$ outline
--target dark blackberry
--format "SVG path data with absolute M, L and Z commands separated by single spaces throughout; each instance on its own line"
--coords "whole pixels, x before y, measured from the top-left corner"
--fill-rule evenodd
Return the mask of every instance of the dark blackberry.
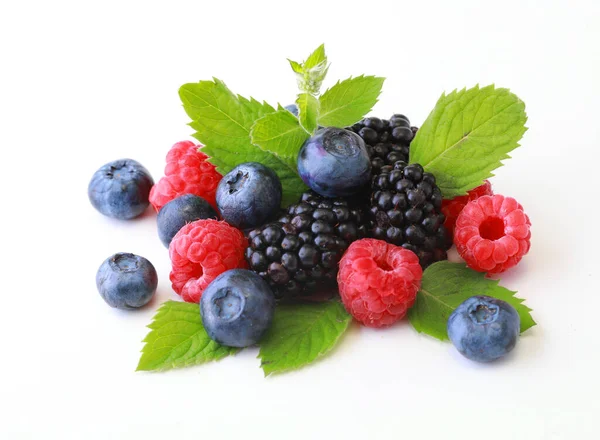
M 441 212 L 442 195 L 435 183 L 435 178 L 432 174 L 425 172 L 420 164 L 409 164 L 398 160 L 393 166 L 387 165 L 382 167 L 380 173 L 373 177 L 370 214 L 372 237 L 397 245 L 402 246 L 415 252 L 424 268 L 436 261 L 447 259 L 446 251 L 451 247 L 451 241 L 444 226 L 445 217 Z
M 279 220 L 252 231 L 248 235 L 250 245 L 246 250 L 246 257 L 251 269 L 260 274 L 272 287 L 278 299 L 312 295 L 322 288 L 327 288 L 335 285 L 338 263 L 344 252 L 353 241 L 365 237 L 367 233 L 366 216 L 361 208 L 353 206 L 343 198 L 329 199 L 310 191 L 303 194 L 301 201 L 288 207 L 282 214 Z
M 400 114 L 395 114 L 388 120 L 384 120 L 374 117 L 366 118 L 348 128 L 361 136 L 367 145 L 367 149 L 372 165 L 372 175 L 380 174 L 382 166 L 391 165 L 398 161 L 408 162 L 409 158 L 409 150 L 410 144 L 418 129 L 417 127 L 411 127 L 409 119 L 405 116 Z

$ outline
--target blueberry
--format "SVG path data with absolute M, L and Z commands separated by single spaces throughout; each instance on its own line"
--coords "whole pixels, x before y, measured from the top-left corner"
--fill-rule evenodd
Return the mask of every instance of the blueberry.
M 242 269 L 235 269 L 224 272 L 207 286 L 202 295 L 200 303 L 200 310 L 204 327 L 210 338 L 220 344 L 235 347 L 245 347 L 256 344 L 271 325 L 275 308 L 275 302 L 273 293 L 267 282 L 254 272 Z
M 95 172 L 88 186 L 88 196 L 94 208 L 104 215 L 119 219 L 132 219 L 142 214 L 149 205 L 149 192 L 154 183 L 148 171 L 139 162 L 129 159 L 122 159 L 105 164 Z
M 297 105 L 295 104 L 292 104 L 285 106 L 285 109 L 292 113 L 294 116 L 298 117 L 299 113 L 299 110 Z
M 249 162 L 237 166 L 226 175 L 222 179 L 218 186 L 216 194 L 216 202 L 223 219 L 235 227 L 242 229 L 257 227 L 261 225 L 278 211 L 281 202 L 282 188 L 279 178 L 271 169 L 259 163 Z
M 98 270 L 96 277 L 96 283 L 99 293 L 110 306 L 121 309 L 135 309 L 143 306 L 151 300 L 156 291 L 158 280 L 155 268 L 147 259 L 130 253 L 117 253 L 105 260 Z
M 461 303 L 450 316 L 447 325 L 448 336 L 459 352 L 469 359 L 480 362 L 489 362 L 504 356 L 515 347 L 520 330 L 520 318 L 515 309 L 509 304 L 501 300 L 485 296 L 474 296 Z
M 158 234 L 162 243 L 168 248 L 172 239 L 181 228 L 186 224 L 197 220 L 213 218 L 217 219 L 218 215 L 211 205 L 204 199 L 198 196 L 191 194 L 186 194 L 172 200 L 163 206 L 159 212 L 157 218 Z
M 306 141 L 299 152 L 298 161 L 298 170 L 302 179 L 311 189 L 325 197 L 349 196 L 358 192 L 369 182 L 371 175 L 371 164 L 364 141 L 356 134 L 348 130 L 336 128 L 324 128 L 318 130 L 314 135 Z

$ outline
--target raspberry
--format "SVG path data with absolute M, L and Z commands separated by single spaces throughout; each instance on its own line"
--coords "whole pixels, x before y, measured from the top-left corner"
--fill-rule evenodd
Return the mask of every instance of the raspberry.
M 185 301 L 198 303 L 205 288 L 220 274 L 230 269 L 247 267 L 244 257 L 244 251 L 248 244 L 246 239 L 240 231 L 225 222 L 209 219 L 195 221 L 186 225 L 172 239 L 169 249 L 172 266 L 170 277 L 173 288 Z
M 175 198 L 185 194 L 193 194 L 204 198 L 216 209 L 215 195 L 218 184 L 222 176 L 216 171 L 215 166 L 207 162 L 208 156 L 197 150 L 200 146 L 188 141 L 175 143 L 166 157 L 165 177 L 161 178 L 151 189 L 149 197 L 150 202 L 157 212 L 167 203 Z
M 442 206 L 441 210 L 446 218 L 444 225 L 451 235 L 453 237 L 456 221 L 462 210 L 467 203 L 485 195 L 493 195 L 491 184 L 487 179 L 482 185 L 468 192 L 467 195 L 456 197 L 452 199 L 444 199 L 442 202 Z
M 411 251 L 388 243 L 384 241 L 372 239 L 363 239 L 352 243 L 341 260 L 338 276 L 338 284 L 341 297 L 346 309 L 353 317 L 364 325 L 370 327 L 381 327 L 388 326 L 405 316 L 409 308 L 413 305 L 421 283 L 422 271 L 417 255 Z
M 524 212 L 522 207 L 515 199 L 498 195 L 483 196 L 467 204 L 457 219 L 454 237 L 454 241 L 460 255 L 472 269 L 482 272 L 495 273 L 500 273 L 516 265 L 530 249 L 530 220 Z

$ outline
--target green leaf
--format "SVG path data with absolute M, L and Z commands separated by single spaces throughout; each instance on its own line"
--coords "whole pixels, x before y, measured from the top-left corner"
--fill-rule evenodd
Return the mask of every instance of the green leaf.
M 377 103 L 385 78 L 372 76 L 358 76 L 360 77 L 350 78 L 336 84 L 325 92 L 320 98 L 319 125 L 326 126 L 344 127 L 354 124 L 372 110 L 373 106 Z
M 319 101 L 312 95 L 307 93 L 303 93 L 298 95 L 296 102 L 299 110 L 299 114 L 298 119 L 302 127 L 311 135 L 317 130 L 317 122 L 319 111 Z
M 322 43 L 316 50 L 312 52 L 303 64 L 304 70 L 309 70 L 317 66 L 327 62 L 327 58 L 325 52 L 325 47 Z
M 298 119 L 291 113 L 285 109 L 280 107 L 278 111 L 267 115 L 257 121 L 253 126 L 251 132 L 251 136 L 252 142 L 263 150 L 275 156 L 291 170 L 297 173 L 297 160 L 298 152 L 309 135 L 299 124 Z M 306 187 L 302 182 L 301 188 L 303 191 Z M 295 197 L 294 203 L 298 201 L 298 197 Z
M 486 278 L 484 273 L 477 272 L 468 268 L 465 264 L 442 261 L 429 266 L 423 274 L 421 290 L 418 292 L 415 304 L 409 311 L 409 319 L 414 328 L 419 332 L 425 333 L 441 340 L 448 340 L 446 327 L 448 319 L 457 306 L 470 297 L 477 295 L 490 296 L 504 301 L 512 305 L 520 316 L 522 333 L 536 324 L 530 313 L 532 309 L 522 304 L 524 300 L 514 296 L 516 292 L 507 289 L 498 285 L 499 281 Z
M 194 135 L 204 146 L 201 150 L 210 157 L 209 161 L 215 165 L 221 174 L 225 174 L 241 163 L 248 162 L 259 162 L 275 171 L 281 180 L 283 191 L 282 203 L 296 202 L 305 187 L 296 170 L 288 167 L 279 157 L 268 151 L 264 151 L 252 144 L 250 136 L 250 131 L 255 121 L 268 114 L 275 112 L 274 108 L 267 104 L 233 94 L 222 81 L 215 79 L 211 81 L 203 81 L 183 85 L 179 91 L 185 110 L 192 120 L 189 125 L 197 131 Z
M 236 353 L 239 349 L 222 346 L 210 339 L 203 327 L 198 304 L 174 301 L 167 301 L 160 308 L 154 317 L 152 323 L 148 326 L 151 330 L 144 340 L 145 344 L 136 371 L 164 370 L 201 364 L 207 362 L 220 359 L 226 356 Z
M 299 63 L 288 59 L 288 60 L 293 71 L 296 73 L 302 74 L 304 71 L 302 64 Z
M 310 55 L 304 63 L 299 63 L 288 59 L 293 70 L 296 74 L 298 86 L 301 92 L 309 93 L 315 95 L 319 93 L 321 85 L 325 78 L 329 68 L 325 51 L 324 45 L 321 45 Z
M 280 373 L 296 369 L 313 362 L 331 350 L 337 343 L 340 337 L 348 328 L 351 318 L 340 302 L 333 301 L 320 303 L 279 305 L 276 310 L 272 327 L 261 342 L 259 356 L 265 376 L 274 373 Z
M 502 165 L 501 161 L 511 157 L 507 154 L 519 146 L 519 141 L 527 129 L 525 125 L 527 119 L 524 102 L 507 89 L 495 87 L 491 85 L 483 88 L 475 87 L 468 90 L 454 91 L 448 95 L 443 94 L 411 143 L 410 154 L 410 163 L 420 163 L 428 172 L 433 173 L 445 198 L 453 198 L 481 185 L 485 179 L 493 176 L 492 171 Z

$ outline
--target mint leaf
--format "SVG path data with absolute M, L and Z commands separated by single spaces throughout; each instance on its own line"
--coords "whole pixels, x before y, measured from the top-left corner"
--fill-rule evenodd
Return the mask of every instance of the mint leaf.
M 274 373 L 280 373 L 300 368 L 314 361 L 328 352 L 336 345 L 340 337 L 346 330 L 350 322 L 351 318 L 340 302 L 334 301 L 320 303 L 279 305 L 276 310 L 273 325 L 261 342 L 259 356 L 265 376 Z
M 521 321 L 521 333 L 537 324 L 530 315 L 531 309 L 522 304 L 524 300 L 514 296 L 516 292 L 507 289 L 498 285 L 499 281 L 485 278 L 485 274 L 469 269 L 465 264 L 442 261 L 428 267 L 423 274 L 421 290 L 418 292 L 415 304 L 409 311 L 408 316 L 411 323 L 418 332 L 428 334 L 441 340 L 448 340 L 446 327 L 448 319 L 457 306 L 470 297 L 477 295 L 483 295 L 493 297 L 505 301 L 513 306 L 519 314 Z
M 323 63 L 327 63 L 327 58 L 325 52 L 325 47 L 322 43 L 316 50 L 312 52 L 303 64 L 304 70 L 309 70 L 323 64 Z
M 314 95 L 318 95 L 321 85 L 325 78 L 329 68 L 323 44 L 310 55 L 304 63 L 299 63 L 288 59 L 293 70 L 296 74 L 298 86 L 301 92 L 309 93 Z
M 145 344 L 136 371 L 164 370 L 200 364 L 210 361 L 217 360 L 229 355 L 236 353 L 238 349 L 222 346 L 210 339 L 203 327 L 198 304 L 174 301 L 167 301 L 159 309 L 153 319 L 152 323 L 148 326 L 151 330 L 144 340 Z
M 256 121 L 251 130 L 251 136 L 252 142 L 263 150 L 272 154 L 278 158 L 287 167 L 295 173 L 297 173 L 297 159 L 298 153 L 304 142 L 309 136 L 305 130 L 300 126 L 297 118 L 291 113 L 285 109 L 280 107 L 277 112 L 271 113 Z M 307 187 L 302 183 L 299 188 L 303 190 Z M 294 203 L 298 201 L 298 196 L 292 202 Z
M 231 92 L 223 82 L 215 78 L 213 81 L 203 81 L 183 85 L 178 91 L 185 110 L 192 120 L 189 125 L 197 131 L 194 135 L 204 146 L 201 150 L 210 157 L 209 161 L 215 165 L 221 174 L 225 174 L 241 163 L 248 162 L 259 162 L 275 171 L 281 180 L 284 196 L 281 203 L 296 202 L 305 187 L 295 169 L 290 169 L 279 157 L 268 151 L 264 151 L 252 144 L 249 132 L 255 121 L 268 114 L 275 112 L 275 109 L 266 103 L 261 103 L 253 99 L 249 100 Z
M 506 88 L 495 89 L 494 84 L 483 88 L 475 87 L 468 90 L 454 91 L 448 95 L 443 94 L 411 143 L 410 154 L 410 163 L 420 163 L 428 172 L 433 173 L 445 198 L 451 198 L 461 195 L 482 184 L 484 180 L 492 176 L 492 171 L 502 165 L 501 161 L 510 157 L 508 153 L 519 146 L 519 141 L 527 129 L 525 125 L 527 119 L 524 102 Z
M 372 110 L 373 106 L 377 103 L 385 78 L 370 76 L 358 76 L 360 77 L 350 78 L 336 84 L 325 92 L 319 99 L 320 103 L 319 117 L 318 121 L 320 125 L 325 126 L 345 127 L 354 124 Z
M 298 119 L 302 127 L 311 135 L 317 130 L 317 120 L 319 112 L 319 101 L 312 95 L 307 93 L 303 93 L 298 95 L 296 102 L 299 110 L 299 114 Z
M 302 64 L 299 63 L 288 59 L 293 71 L 296 73 L 302 74 L 304 73 L 304 69 L 302 65 Z

